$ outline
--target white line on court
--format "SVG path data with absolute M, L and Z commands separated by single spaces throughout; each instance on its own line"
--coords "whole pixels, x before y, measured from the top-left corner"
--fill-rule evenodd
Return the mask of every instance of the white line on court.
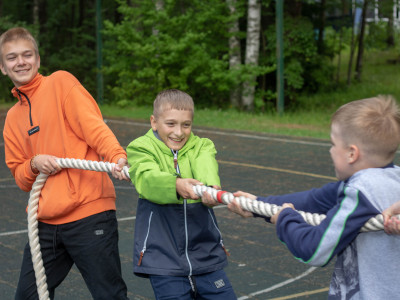
M 298 280 L 306 276 L 307 276 L 315 270 L 317 269 L 316 267 L 312 267 L 310 268 L 301 274 L 295 277 L 282 282 L 274 285 L 266 289 L 261 290 L 256 292 L 254 292 L 246 296 L 241 296 L 243 297 L 238 298 L 238 300 L 242 300 L 251 298 L 254 296 L 261 294 L 266 293 L 286 285 Z
M 19 235 L 20 234 L 26 233 L 29 231 L 26 229 L 24 230 L 10 231 L 6 232 L 2 232 L 0 233 L 0 237 L 5 236 Z M 118 222 L 122 222 L 126 221 L 135 220 L 136 218 L 136 216 L 129 216 L 131 217 L 127 217 L 117 218 Z M 226 208 L 228 207 L 224 205 L 220 205 L 213 208 L 216 209 Z
M 16 188 L 19 188 L 16 184 L 14 185 L 0 185 L 0 189 Z
M 21 230 L 13 231 L 4 232 L 0 233 L 0 237 L 3 236 L 9 236 L 21 234 L 29 232 L 28 231 L 26 228 L 25 230 Z

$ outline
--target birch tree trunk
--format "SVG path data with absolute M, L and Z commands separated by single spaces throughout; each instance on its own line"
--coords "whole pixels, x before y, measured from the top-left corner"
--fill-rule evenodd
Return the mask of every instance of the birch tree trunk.
M 261 3 L 257 0 L 249 0 L 248 3 L 247 33 L 246 40 L 246 51 L 245 64 L 251 66 L 257 66 L 258 64 L 259 53 L 260 35 L 261 5 Z M 256 76 L 254 75 L 243 83 L 242 100 L 242 105 L 245 110 L 253 110 L 254 106 L 254 97 L 256 81 Z
M 395 45 L 395 41 L 394 16 L 395 14 L 394 9 L 395 5 L 395 1 L 391 0 L 389 1 L 385 1 L 385 14 L 386 14 L 388 18 L 387 29 L 387 38 L 386 42 L 388 47 L 394 47 Z
M 326 6 L 326 0 L 321 0 L 320 6 L 319 17 L 319 25 L 318 29 L 319 29 L 318 36 L 318 40 L 317 47 L 319 55 L 324 53 L 324 33 L 326 17 L 326 12 L 325 14 Z
M 351 33 L 350 52 L 349 61 L 348 65 L 347 76 L 347 85 L 350 86 L 351 82 L 351 78 L 353 63 L 354 54 L 355 46 L 355 23 L 356 17 L 355 19 L 356 10 L 356 6 L 354 6 L 354 9 L 352 15 L 352 28 Z
M 36 28 L 39 29 L 39 0 L 34 0 L 33 3 L 32 15 L 33 17 L 33 24 L 38 27 Z
M 362 15 L 361 26 L 358 44 L 358 52 L 357 56 L 355 72 L 356 72 L 356 80 L 361 81 L 362 68 L 363 64 L 363 57 L 364 43 L 364 39 L 366 23 L 366 17 L 368 5 L 368 0 L 364 0 Z
M 157 12 L 158 12 L 164 9 L 164 0 L 156 0 L 155 3 L 155 7 Z M 159 30 L 157 28 L 153 27 L 152 31 L 153 35 L 157 36 L 159 32 Z
M 239 32 L 239 21 L 240 20 L 236 19 L 231 22 L 229 29 L 230 38 L 229 39 L 229 67 L 231 71 L 239 67 L 241 63 L 241 56 L 240 41 L 237 35 Z M 232 107 L 240 107 L 240 86 L 236 85 L 230 92 L 230 103 Z M 229 9 L 232 16 L 236 14 L 236 8 L 237 0 L 226 0 Z
M 339 45 L 338 62 L 337 66 L 336 83 L 337 85 L 339 82 L 340 74 L 341 60 L 341 56 L 343 40 L 343 29 L 345 26 L 345 14 L 346 4 L 346 0 L 341 0 L 341 4 L 342 12 L 340 29 L 339 34 Z

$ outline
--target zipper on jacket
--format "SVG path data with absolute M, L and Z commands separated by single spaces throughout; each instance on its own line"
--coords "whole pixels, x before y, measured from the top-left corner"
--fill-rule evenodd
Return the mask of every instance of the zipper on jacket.
M 24 93 L 22 92 L 18 89 L 16 89 L 18 96 L 22 105 L 22 99 L 21 95 L 23 95 L 26 99 L 28 103 L 29 107 L 29 117 L 30 125 L 32 128 L 29 130 L 28 131 L 29 136 L 30 136 L 35 133 L 39 131 L 40 130 L 39 126 L 37 126 L 33 127 L 32 115 L 31 112 L 32 109 L 30 100 L 28 96 Z
M 226 249 L 223 242 L 222 235 L 222 234 L 217 225 L 215 222 L 215 221 L 209 208 L 208 211 L 212 220 L 214 226 L 218 232 L 220 237 L 220 244 L 224 251 L 227 256 L 230 256 L 230 254 Z
M 192 275 L 192 266 L 189 258 L 188 251 L 188 236 L 187 217 L 187 199 L 184 199 L 184 217 L 185 237 L 185 254 L 189 267 L 189 280 Z M 178 151 L 172 150 L 171 148 L 171 151 L 173 155 L 174 163 L 174 167 L 178 175 L 180 175 L 180 171 L 178 163 Z
M 22 99 L 21 94 L 25 97 L 29 105 L 29 115 L 30 125 L 33 126 L 32 118 L 31 113 L 31 103 L 29 99 L 26 94 L 25 94 L 18 89 L 16 89 L 18 96 L 22 104 Z
M 178 151 L 173 150 L 171 149 L 173 155 L 174 163 L 174 168 L 179 175 L 180 173 L 178 163 Z
M 146 250 L 147 242 L 149 235 L 150 228 L 151 224 L 152 214 L 153 216 L 153 211 L 151 211 L 148 222 L 148 228 L 147 233 L 145 238 L 143 247 L 140 253 L 140 255 L 139 260 L 137 265 L 140 266 L 145 252 Z
M 184 215 L 185 233 L 185 240 L 186 238 L 185 245 L 185 253 L 189 266 L 189 275 L 187 276 L 191 277 L 192 275 L 192 266 L 189 258 L 188 251 L 188 236 L 187 219 L 187 199 L 184 199 Z

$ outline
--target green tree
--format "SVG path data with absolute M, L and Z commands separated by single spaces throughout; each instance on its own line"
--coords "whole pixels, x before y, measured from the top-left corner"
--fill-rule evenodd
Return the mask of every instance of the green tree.
M 228 104 L 229 92 L 233 84 L 232 74 L 228 70 L 229 63 L 228 48 L 228 34 L 227 25 L 229 21 L 229 13 L 225 3 L 217 0 L 203 1 L 199 0 L 189 1 L 165 1 L 163 9 L 156 9 L 153 1 L 119 1 L 120 5 L 118 10 L 123 17 L 119 23 L 105 22 L 105 71 L 107 75 L 115 78 L 115 85 L 109 87 L 115 98 L 140 104 L 153 102 L 156 92 L 166 88 L 178 88 L 188 92 L 196 99 L 196 104 L 224 106 Z

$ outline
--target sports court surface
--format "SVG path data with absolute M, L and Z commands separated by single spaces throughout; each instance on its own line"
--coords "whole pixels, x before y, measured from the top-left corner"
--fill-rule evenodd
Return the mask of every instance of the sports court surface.
M 329 141 L 321 140 L 292 138 L 243 132 L 201 128 L 194 126 L 193 132 L 202 137 L 207 137 L 213 140 L 218 151 L 217 158 L 219 162 L 221 182 L 223 189 L 230 192 L 241 190 L 258 195 L 279 194 L 293 192 L 320 186 L 335 179 L 332 165 L 329 154 Z M 224 243 L 230 254 L 228 267 L 225 269 L 239 299 L 326 299 L 333 262 L 324 268 L 312 268 L 296 260 L 276 237 L 274 227 L 260 219 L 244 219 L 229 211 L 222 205 L 214 209 L 224 239 Z M 25 208 L 29 198 L 28 194 L 19 190 L 4 162 L 4 142 L 1 135 L 0 144 L 0 271 L 0 299 L 4 300 L 13 299 L 18 279 L 23 249 L 28 239 Z M 133 235 L 138 194 L 131 183 L 114 180 L 117 194 L 117 211 L 120 239 L 119 244 L 123 275 L 127 285 L 130 299 L 155 299 L 148 280 L 137 277 L 132 274 Z M 74 267 L 66 279 L 56 291 L 55 299 L 64 300 L 92 299 L 79 272 Z M 149 128 L 149 123 L 126 120 L 107 119 L 107 123 L 124 147 L 135 138 L 145 133 Z M 0 125 L 3 129 L 5 113 L 0 114 Z

